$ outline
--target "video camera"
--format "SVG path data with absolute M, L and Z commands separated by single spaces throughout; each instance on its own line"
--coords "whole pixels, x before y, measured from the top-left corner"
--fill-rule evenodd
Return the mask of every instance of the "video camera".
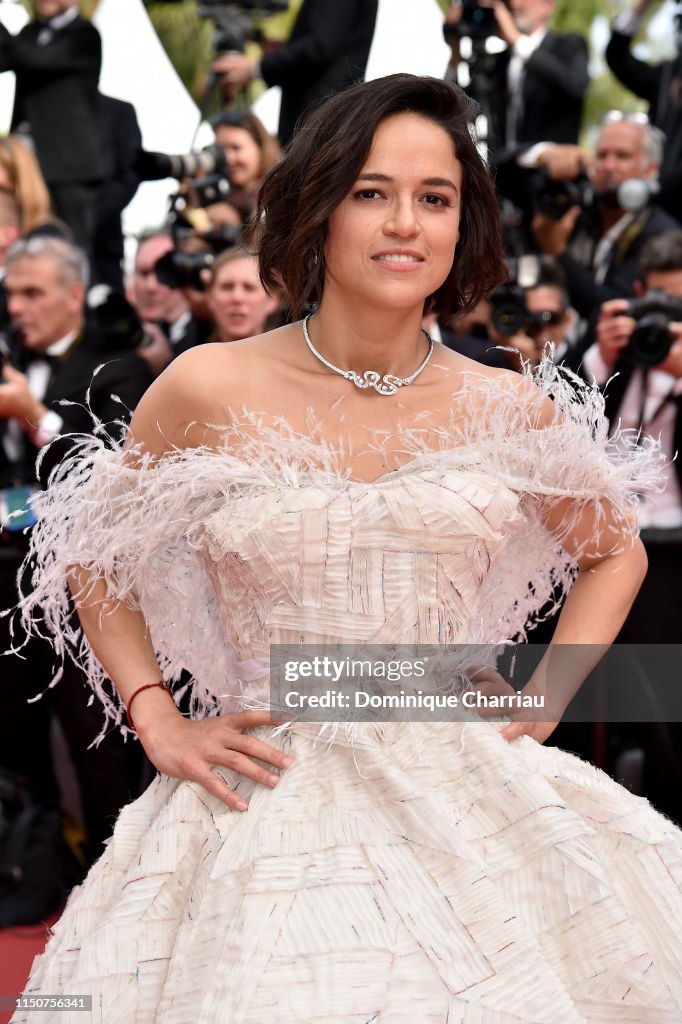
M 630 362 L 639 367 L 648 368 L 658 365 L 667 357 L 676 338 L 669 329 L 670 322 L 682 322 L 682 300 L 673 297 L 659 289 L 652 289 L 641 298 L 632 301 L 625 314 L 636 321 L 636 325 L 630 337 L 626 351 Z
M 288 0 L 241 0 L 237 3 L 226 3 L 221 0 L 199 0 L 197 14 L 204 19 L 209 19 L 213 22 L 215 30 L 213 42 L 213 49 L 216 54 L 242 53 L 247 41 L 261 41 L 262 35 L 254 20 L 287 11 L 289 5 Z

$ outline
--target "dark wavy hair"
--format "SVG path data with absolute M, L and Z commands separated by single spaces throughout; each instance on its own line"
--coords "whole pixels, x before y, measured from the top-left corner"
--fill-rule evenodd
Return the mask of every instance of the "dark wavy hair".
M 330 98 L 308 115 L 277 166 L 269 172 L 261 188 L 251 241 L 259 253 L 261 278 L 266 290 L 276 290 L 284 285 L 294 316 L 300 316 L 307 305 L 321 301 L 324 284 L 324 250 L 329 216 L 351 190 L 370 151 L 377 127 L 387 118 L 398 113 L 413 113 L 433 121 L 450 136 L 463 171 L 461 222 L 456 261 L 445 282 L 425 305 L 445 315 L 471 309 L 506 277 L 499 223 L 499 210 L 492 177 L 473 140 L 470 127 L 477 107 L 461 90 L 440 79 L 399 74 L 352 86 Z

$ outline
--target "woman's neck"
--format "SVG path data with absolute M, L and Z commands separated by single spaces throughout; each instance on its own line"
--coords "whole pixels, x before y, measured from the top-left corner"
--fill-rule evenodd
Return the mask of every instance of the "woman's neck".
M 421 309 L 389 311 L 363 307 L 362 311 L 342 306 L 332 300 L 323 299 L 319 309 L 310 319 L 308 327 L 311 340 L 316 349 L 329 361 L 344 370 L 351 369 L 359 373 L 369 370 L 405 377 L 413 372 L 428 352 L 428 343 L 421 329 Z

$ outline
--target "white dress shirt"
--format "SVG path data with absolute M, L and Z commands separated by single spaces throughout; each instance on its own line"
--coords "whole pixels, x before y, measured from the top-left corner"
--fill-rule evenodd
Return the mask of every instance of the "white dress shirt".
M 619 411 L 619 424 L 624 429 L 638 429 L 642 418 L 645 433 L 658 438 L 668 460 L 663 471 L 665 486 L 661 493 L 643 495 L 640 508 L 640 527 L 646 527 L 669 529 L 682 526 L 682 492 L 673 462 L 674 454 L 674 435 L 677 412 L 676 402 L 665 400 L 682 395 L 682 380 L 662 371 L 651 369 L 646 376 L 641 369 L 635 369 L 627 386 Z M 583 358 L 583 367 L 598 385 L 604 385 L 613 374 L 613 368 L 606 365 L 595 342 L 586 352 Z M 643 389 L 646 379 L 646 395 Z

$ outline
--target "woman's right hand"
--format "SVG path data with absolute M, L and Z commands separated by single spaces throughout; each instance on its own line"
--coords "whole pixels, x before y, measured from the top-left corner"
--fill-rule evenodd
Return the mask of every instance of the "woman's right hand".
M 160 772 L 172 777 L 196 782 L 232 809 L 243 811 L 248 810 L 248 801 L 233 791 L 217 772 L 222 768 L 230 769 L 273 789 L 278 784 L 280 775 L 257 763 L 255 758 L 283 771 L 294 763 L 294 759 L 259 739 L 245 734 L 246 730 L 266 725 L 276 725 L 268 710 L 253 710 L 227 714 L 196 721 L 185 719 L 166 698 L 166 707 L 156 704 L 154 716 L 142 716 L 141 709 L 136 712 L 135 722 L 139 737 L 150 760 Z

